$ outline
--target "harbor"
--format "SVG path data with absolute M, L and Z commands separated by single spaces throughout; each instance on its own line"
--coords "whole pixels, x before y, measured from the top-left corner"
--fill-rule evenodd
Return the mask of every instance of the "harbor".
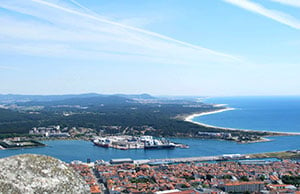
M 183 163 L 202 162 L 213 162 L 220 161 L 237 160 L 241 160 L 249 158 L 247 155 L 233 154 L 223 154 L 225 155 L 214 156 L 210 156 L 190 157 L 177 158 L 157 159 L 140 159 L 134 160 L 130 158 L 111 159 L 110 161 L 97 160 L 95 163 L 102 164 L 114 165 L 115 164 L 126 164 L 130 163 L 135 164 L 146 164 L 153 165 L 166 164 Z
M 32 140 L 23 140 L 19 138 L 10 138 L 12 139 L 8 139 L 0 141 L 0 150 L 11 149 L 16 149 L 31 148 L 35 148 L 42 147 L 46 146 L 46 145 L 38 141 Z
M 168 164 L 191 163 L 199 163 L 206 162 L 210 163 L 223 162 L 237 162 L 241 164 L 254 165 L 265 165 L 271 162 L 287 160 L 292 160 L 297 161 L 300 157 L 300 150 L 291 150 L 287 151 L 279 152 L 274 152 L 255 154 L 227 154 L 212 156 L 187 157 L 177 158 L 170 158 L 162 159 L 164 158 L 156 159 L 138 159 L 126 158 L 110 159 L 109 161 L 99 160 L 95 160 L 94 164 L 116 165 L 123 164 L 133 164 L 140 165 L 144 164 L 151 165 L 164 165 Z
M 233 142 L 213 140 L 182 138 L 170 138 L 169 140 L 173 142 L 189 145 L 189 149 L 133 149 L 123 150 L 112 148 L 107 148 L 95 146 L 92 141 L 80 140 L 54 140 L 40 141 L 47 146 L 41 147 L 33 147 L 25 149 L 10 149 L 0 150 L 0 156 L 1 158 L 19 154 L 31 153 L 36 154 L 49 155 L 60 159 L 66 162 L 70 162 L 75 160 L 86 161 L 88 157 L 92 161 L 101 160 L 108 161 L 112 159 L 127 158 L 132 158 L 133 160 L 146 159 L 152 160 L 155 159 L 188 158 L 195 157 L 219 156 L 225 154 L 237 154 L 235 153 L 244 154 L 274 152 L 285 150 L 295 150 L 299 149 L 299 144 L 300 136 L 286 136 L 284 137 L 271 137 L 275 141 L 251 144 L 238 144 Z M 69 150 L 76 150 L 76 152 L 72 152 Z
M 115 136 L 99 137 L 95 137 L 93 140 L 94 145 L 101 147 L 108 148 L 113 148 L 122 150 L 135 149 L 165 149 L 184 148 L 189 148 L 189 146 L 185 144 L 178 143 L 172 142 L 164 138 L 157 139 L 152 136 L 138 136 L 140 137 L 132 136 L 125 135 L 123 136 Z

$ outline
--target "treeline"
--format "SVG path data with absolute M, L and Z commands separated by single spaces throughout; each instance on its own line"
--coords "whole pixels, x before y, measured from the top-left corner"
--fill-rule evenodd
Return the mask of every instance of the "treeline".
M 291 184 L 297 187 L 299 187 L 300 185 L 300 176 L 291 176 L 285 175 L 282 177 L 282 181 L 286 184 Z
M 27 133 L 33 127 L 53 125 L 58 124 L 64 127 L 71 127 L 75 126 L 80 127 L 85 127 L 98 129 L 102 126 L 120 126 L 127 127 L 148 125 L 156 129 L 161 130 L 162 133 L 171 135 L 175 132 L 173 131 L 186 132 L 190 129 L 199 128 L 199 127 L 192 124 L 180 121 L 172 118 L 180 114 L 190 114 L 196 112 L 208 111 L 212 109 L 212 106 L 202 107 L 185 107 L 179 104 L 151 104 L 129 103 L 122 103 L 120 104 L 94 105 L 84 109 L 80 109 L 72 107 L 59 107 L 47 106 L 37 114 L 31 114 L 28 112 L 21 112 L 10 110 L 0 109 L 0 133 Z M 64 116 L 65 111 L 69 113 L 69 116 Z
M 150 103 L 146 104 L 140 103 L 118 96 L 114 96 L 110 98 L 101 96 L 84 99 L 69 99 L 53 102 L 31 102 L 26 104 L 29 106 L 43 105 L 45 107 L 36 114 L 31 114 L 25 111 L 21 112 L 10 110 L 0 109 L 0 134 L 23 133 L 28 133 L 32 127 L 55 125 L 61 125 L 61 127 L 81 127 L 92 128 L 97 130 L 101 130 L 103 126 L 119 126 L 123 129 L 133 127 L 143 129 L 143 126 L 153 127 L 156 131 L 147 131 L 146 134 L 157 136 L 196 136 L 199 131 L 208 132 L 223 132 L 223 130 L 201 126 L 178 119 L 176 116 L 181 115 L 186 115 L 201 112 L 205 112 L 218 109 L 210 105 L 188 101 L 180 103 Z M 85 106 L 85 108 L 79 107 L 80 108 L 73 107 L 78 104 L 80 106 Z M 67 106 L 56 106 L 64 104 L 60 104 L 65 102 Z M 252 135 L 260 135 L 255 132 L 251 132 Z M 243 132 L 231 132 L 234 133 L 245 133 Z M 107 132 L 114 132 L 112 129 Z M 69 113 L 67 117 L 65 113 Z M 121 131 L 116 130 L 116 133 Z

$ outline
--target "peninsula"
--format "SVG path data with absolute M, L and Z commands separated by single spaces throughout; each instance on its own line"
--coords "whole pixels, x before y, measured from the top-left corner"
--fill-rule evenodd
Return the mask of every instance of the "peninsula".
M 194 138 L 215 139 L 234 141 L 241 143 L 268 141 L 265 137 L 283 135 L 296 135 L 294 134 L 261 131 L 241 130 L 217 127 L 207 125 L 195 122 L 191 119 L 196 116 L 234 110 L 223 105 L 204 104 L 196 97 L 155 97 L 147 94 L 135 95 L 121 95 L 82 94 L 82 95 L 37 96 L 27 95 L 0 95 L 0 138 L 21 137 L 25 136 L 29 139 L 42 139 L 69 138 L 92 139 L 96 136 L 122 135 L 137 136 L 152 136 L 161 138 L 180 137 Z

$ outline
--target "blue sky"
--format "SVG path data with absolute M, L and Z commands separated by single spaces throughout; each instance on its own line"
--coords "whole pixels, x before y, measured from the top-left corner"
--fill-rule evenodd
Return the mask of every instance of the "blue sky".
M 215 96 L 256 95 L 300 95 L 300 0 L 294 0 L 150 0 L 144 1 L 134 0 L 0 0 L 0 93 L 41 94 L 60 94 L 93 92 L 110 94 L 117 93 L 148 93 L 156 95 L 192 95 Z

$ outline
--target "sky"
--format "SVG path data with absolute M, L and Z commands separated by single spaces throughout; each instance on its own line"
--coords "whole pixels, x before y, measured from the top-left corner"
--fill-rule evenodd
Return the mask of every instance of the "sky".
M 128 94 L 147 93 L 154 95 L 244 96 L 255 95 L 300 95 L 300 0 L 295 0 L 142 0 L 0 0 L 0 94 L 72 94 L 93 92 L 107 94 L 124 93 Z

